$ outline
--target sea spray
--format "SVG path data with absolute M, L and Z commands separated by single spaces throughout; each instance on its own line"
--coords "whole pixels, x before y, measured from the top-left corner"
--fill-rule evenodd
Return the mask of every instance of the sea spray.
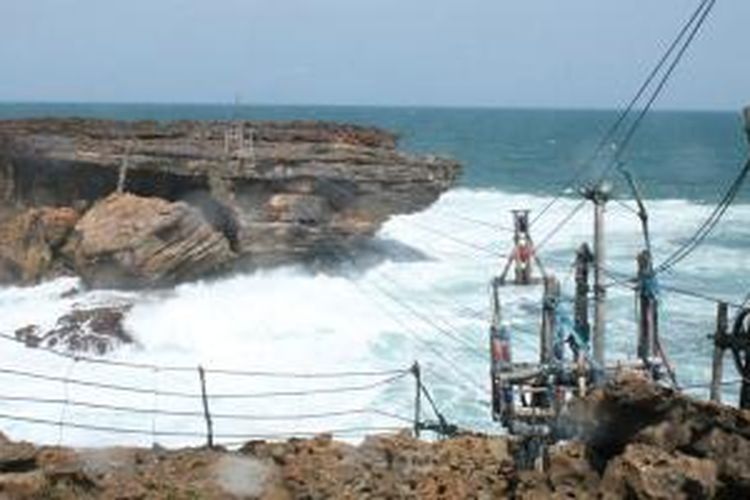
M 322 372 L 384 370 L 407 367 L 416 359 L 425 366 L 424 379 L 447 417 L 465 427 L 497 432 L 489 417 L 487 331 L 489 314 L 488 281 L 499 273 L 510 244 L 510 234 L 493 226 L 509 226 L 511 208 L 526 207 L 537 210 L 550 200 L 546 197 L 462 188 L 446 193 L 433 207 L 421 213 L 392 219 L 378 235 L 424 253 L 424 260 L 388 257 L 369 268 L 353 272 L 345 266 L 334 272 L 316 272 L 300 267 L 287 267 L 178 286 L 170 290 L 139 292 L 101 291 L 66 292 L 81 285 L 75 279 L 64 278 L 29 288 L 0 289 L 0 315 L 3 334 L 32 323 L 47 327 L 70 308 L 113 303 L 134 303 L 125 324 L 138 343 L 112 355 L 112 359 L 160 365 L 285 372 Z M 73 401 L 80 400 L 152 410 L 198 412 L 200 401 L 152 394 L 164 391 L 194 393 L 199 390 L 197 371 L 172 372 L 88 364 L 65 359 L 3 340 L 3 367 L 69 378 L 131 385 L 151 392 L 131 394 L 62 382 L 49 382 L 2 374 L 7 393 Z M 303 421 L 292 416 L 352 409 L 378 409 L 410 418 L 414 393 L 413 381 L 406 377 L 390 384 L 364 391 L 297 398 L 286 397 L 211 401 L 214 413 L 291 417 L 277 420 L 217 419 L 217 433 L 240 436 L 294 432 L 298 433 L 371 426 L 410 426 L 405 422 L 365 412 Z M 3 420 L 3 430 L 15 438 L 62 444 L 197 444 L 205 428 L 201 417 L 119 413 L 67 405 L 0 401 L 0 413 L 31 416 L 60 423 L 57 427 Z M 750 219 L 750 204 L 734 205 L 717 231 L 673 273 L 661 276 L 661 281 L 738 301 L 746 294 L 750 256 L 743 248 Z M 683 382 L 706 382 L 709 374 L 714 304 L 664 291 L 660 294 L 662 338 Z M 713 207 L 683 200 L 647 201 L 657 264 L 689 236 Z M 507 287 L 501 296 L 517 359 L 533 360 L 537 352 L 541 288 Z M 614 201 L 607 206 L 608 269 L 629 276 L 635 272 L 635 253 L 643 246 L 639 222 L 633 213 Z M 571 267 L 575 246 L 591 238 L 591 212 L 585 209 L 539 251 L 543 261 L 562 281 L 564 294 L 572 295 Z M 210 373 L 207 383 L 209 394 L 235 394 L 367 384 L 373 380 L 363 377 L 341 381 L 240 377 Z M 608 358 L 628 359 L 636 355 L 633 292 L 615 284 L 609 288 Z M 531 231 L 540 242 L 578 202 L 564 197 Z M 71 427 L 72 423 L 140 429 L 146 434 L 114 434 Z M 177 430 L 197 436 L 165 436 L 158 433 Z

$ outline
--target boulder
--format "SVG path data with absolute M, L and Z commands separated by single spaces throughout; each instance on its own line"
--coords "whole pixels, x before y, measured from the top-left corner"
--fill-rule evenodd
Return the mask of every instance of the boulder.
M 670 453 L 652 446 L 635 443 L 627 446 L 624 452 L 609 463 L 605 471 L 600 487 L 601 497 L 606 499 L 633 498 L 664 499 L 662 500 L 705 498 L 712 498 L 716 494 L 718 481 L 716 464 L 711 460 L 692 457 L 678 452 Z
M 79 217 L 77 212 L 71 208 L 53 208 L 45 207 L 29 209 L 7 220 L 0 225 L 0 284 L 34 284 L 49 276 L 58 263 L 57 252 L 75 225 Z
M 126 331 L 123 325 L 124 315 L 130 308 L 129 304 L 124 306 L 106 306 L 83 309 L 75 309 L 60 317 L 53 328 L 47 331 L 42 331 L 38 325 L 30 325 L 17 329 L 15 333 L 16 338 L 22 341 L 29 347 L 36 347 L 43 345 L 50 348 L 61 347 L 72 352 L 84 352 L 103 355 L 121 345 L 133 343 L 133 339 Z
M 725 498 L 750 498 L 750 464 L 747 459 L 750 454 L 750 412 L 708 402 L 697 401 L 674 390 L 648 381 L 631 374 L 623 374 L 602 388 L 592 392 L 585 402 L 582 417 L 581 428 L 588 430 L 584 436 L 590 456 L 599 469 L 610 475 L 607 484 L 637 484 L 644 488 L 661 488 L 667 484 L 701 492 L 716 492 L 717 496 Z M 644 483 L 646 476 L 655 478 L 653 483 Z M 689 472 L 686 476 L 678 476 L 682 470 Z
M 89 286 L 138 288 L 164 286 L 195 278 L 216 270 L 232 261 L 235 256 L 226 237 L 207 223 L 200 211 L 183 202 L 171 202 L 158 198 L 149 198 L 126 194 L 112 194 L 94 205 L 78 222 L 64 250 L 72 262 L 75 270 Z

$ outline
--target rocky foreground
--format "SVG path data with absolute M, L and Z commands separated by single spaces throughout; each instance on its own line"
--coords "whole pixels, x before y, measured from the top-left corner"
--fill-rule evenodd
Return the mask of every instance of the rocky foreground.
M 396 151 L 396 136 L 375 128 L 314 122 L 123 122 L 83 119 L 0 120 L 0 284 L 31 284 L 62 274 L 78 274 L 88 286 L 137 288 L 167 286 L 225 270 L 318 258 L 327 254 L 346 255 L 347 250 L 373 236 L 388 216 L 424 210 L 454 183 L 461 167 L 454 161 L 430 156 L 419 156 Z
M 250 442 L 237 452 L 204 449 L 158 450 L 116 448 L 76 450 L 53 447 L 38 447 L 25 443 L 0 442 L 0 497 L 15 498 L 263 498 L 268 499 L 317 498 L 524 498 L 535 499 L 558 498 L 750 498 L 750 415 L 745 412 L 693 400 L 627 376 L 594 393 L 577 410 L 578 425 L 585 430 L 578 439 L 550 447 L 544 470 L 524 470 L 519 467 L 521 444 L 503 437 L 462 436 L 439 442 L 420 442 L 407 434 L 368 438 L 359 447 L 337 442 L 325 437 L 276 443 Z

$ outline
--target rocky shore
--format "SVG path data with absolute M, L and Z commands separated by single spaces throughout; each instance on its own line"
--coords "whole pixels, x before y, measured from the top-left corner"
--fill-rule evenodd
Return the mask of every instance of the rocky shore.
M 195 449 L 174 450 L 113 448 L 76 450 L 0 440 L 0 498 L 172 498 L 176 499 L 217 498 L 312 499 L 335 498 L 430 498 L 458 499 L 525 498 L 650 498 L 654 499 L 749 498 L 750 486 L 750 415 L 746 412 L 694 400 L 632 376 L 625 376 L 594 392 L 577 409 L 575 418 L 582 431 L 578 438 L 550 447 L 543 468 L 526 469 L 519 467 L 522 444 L 509 438 L 466 435 L 438 442 L 419 441 L 407 434 L 367 438 L 359 447 L 335 441 L 328 436 L 283 442 L 248 442 L 238 451 Z
M 453 160 L 398 152 L 396 136 L 376 128 L 316 122 L 122 122 L 82 119 L 0 120 L 0 284 L 31 284 L 62 274 L 78 274 L 88 286 L 134 288 L 167 286 L 230 269 L 316 259 L 367 241 L 390 216 L 423 210 L 454 184 L 461 167 Z

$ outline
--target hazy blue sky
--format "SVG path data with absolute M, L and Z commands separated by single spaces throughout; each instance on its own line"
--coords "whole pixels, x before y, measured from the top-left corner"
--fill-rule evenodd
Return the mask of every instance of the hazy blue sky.
M 614 107 L 627 100 L 663 48 L 699 0 L 42 0 L 0 0 L 0 101 L 231 102 L 237 92 L 248 103 L 298 103 L 579 107 Z M 750 0 L 721 0 L 659 105 L 672 108 L 736 109 L 750 101 Z

